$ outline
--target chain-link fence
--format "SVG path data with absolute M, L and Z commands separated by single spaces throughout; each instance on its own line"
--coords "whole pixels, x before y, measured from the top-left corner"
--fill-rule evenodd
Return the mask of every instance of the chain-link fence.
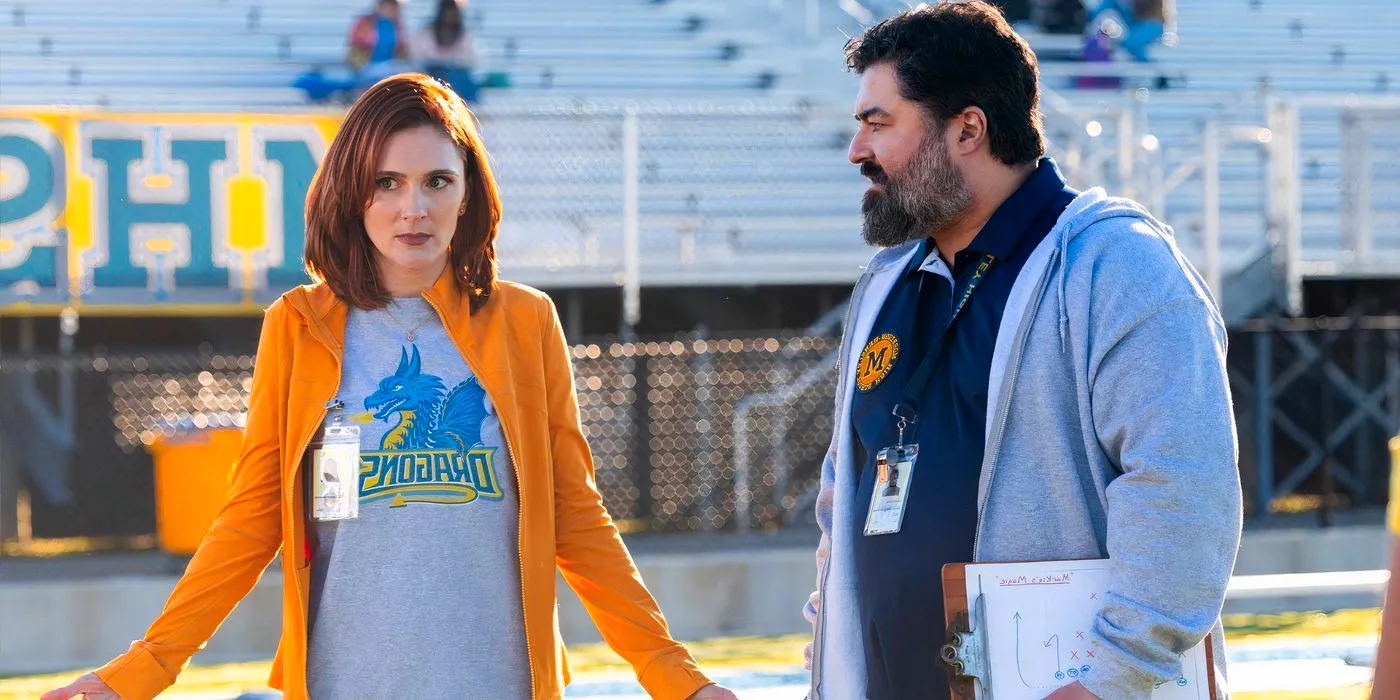
M 193 429 L 242 427 L 254 360 L 249 354 L 216 354 L 206 348 L 199 352 L 64 358 L 52 356 L 0 360 L 0 503 L 0 533 L 4 538 L 121 537 L 147 535 L 154 531 L 154 487 L 151 457 L 146 450 L 160 438 Z
M 609 511 L 625 530 L 677 532 L 772 529 L 811 523 L 821 462 L 832 431 L 837 338 L 794 333 L 762 337 L 711 339 L 692 336 L 645 342 L 604 340 L 572 347 L 583 429 L 595 457 L 597 481 Z M 8 359 L 0 363 L 0 498 L 0 518 L 13 516 L 15 484 L 25 485 L 33 537 L 149 534 L 154 528 L 152 468 L 146 448 L 164 436 L 192 429 L 241 427 L 255 359 L 248 353 L 216 353 L 206 348 L 196 353 L 132 356 Z M 1231 379 L 1241 440 L 1241 470 L 1256 518 L 1309 502 L 1325 510 L 1383 505 L 1389 458 L 1384 446 L 1400 417 L 1400 320 L 1382 318 L 1327 322 L 1306 320 L 1232 330 Z M 63 386 L 71 387 L 72 396 L 61 401 Z
M 792 392 L 794 379 L 820 374 L 830 378 L 834 338 L 783 336 L 719 340 L 690 337 L 661 341 L 628 343 L 605 341 L 573 347 L 582 424 L 595 458 L 598 484 L 611 514 L 629 531 L 691 531 L 777 526 L 790 522 L 795 506 L 812 502 L 820 460 L 830 436 L 831 381 L 810 382 L 809 392 Z M 200 353 L 69 358 L 47 357 L 0 361 L 0 384 L 5 390 L 6 407 L 24 412 L 0 434 L 0 471 L 8 474 L 7 484 L 24 484 L 30 496 L 29 530 L 35 538 L 147 534 L 155 529 L 150 447 L 161 438 L 194 429 L 242 427 L 254 359 L 249 353 L 219 354 L 206 348 Z M 72 428 L 62 425 L 60 377 L 67 373 L 74 387 Z M 73 436 L 71 452 L 33 437 L 40 427 Z M 740 482 L 736 483 L 736 443 L 746 452 Z
M 748 433 L 765 430 L 769 415 L 742 417 L 746 398 L 778 390 L 813 365 L 819 365 L 835 346 L 835 340 L 823 338 L 769 338 L 722 340 L 689 339 L 664 342 L 592 344 L 574 350 L 584 428 L 596 457 L 599 486 L 612 515 L 638 529 L 674 531 L 714 530 L 748 526 L 754 517 L 777 524 L 781 519 L 780 507 L 798 502 L 805 490 L 815 489 L 817 466 L 831 433 L 817 423 L 783 433 L 790 453 L 807 457 L 783 462 L 784 472 L 749 473 L 747 483 L 764 485 L 758 491 L 775 506 L 753 509 L 745 518 L 737 510 L 735 444 L 744 442 Z M 776 486 L 793 484 L 780 494 Z

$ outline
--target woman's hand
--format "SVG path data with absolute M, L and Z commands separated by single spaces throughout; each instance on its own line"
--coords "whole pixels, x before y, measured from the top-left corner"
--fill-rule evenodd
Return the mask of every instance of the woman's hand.
M 40 700 L 68 700 L 72 698 L 82 698 L 86 700 L 121 700 L 120 696 L 109 687 L 94 673 L 88 673 L 78 678 L 67 686 L 50 691 L 42 696 Z
M 701 688 L 690 696 L 687 700 L 738 700 L 737 696 L 730 690 L 716 684 L 711 684 Z

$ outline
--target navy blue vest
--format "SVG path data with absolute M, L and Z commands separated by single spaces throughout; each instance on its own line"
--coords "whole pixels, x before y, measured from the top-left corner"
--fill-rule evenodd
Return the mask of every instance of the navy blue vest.
M 947 563 L 971 561 L 977 518 L 977 492 L 983 458 L 991 356 L 1009 291 L 1029 255 L 1044 238 L 1076 193 L 1067 187 L 1052 160 L 1046 158 L 1019 190 L 1002 204 L 968 249 L 957 254 L 951 274 L 956 287 L 935 270 L 947 270 L 940 261 L 924 262 L 933 249 L 930 241 L 901 273 L 876 320 L 856 370 L 857 386 L 851 412 L 860 466 L 854 511 L 856 540 L 854 549 L 868 678 L 867 696 L 872 700 L 938 699 L 949 697 L 947 670 L 938 659 L 938 649 L 946 640 L 940 569 Z M 918 401 L 920 418 L 904 439 L 919 446 L 900 533 L 865 537 L 864 526 L 876 480 L 875 454 L 895 444 L 898 436 L 892 410 L 925 354 L 931 349 L 986 254 L 996 259 L 946 334 L 937 365 Z

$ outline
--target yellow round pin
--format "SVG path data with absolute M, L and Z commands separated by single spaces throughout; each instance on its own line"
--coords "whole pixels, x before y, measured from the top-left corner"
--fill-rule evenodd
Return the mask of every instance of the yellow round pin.
M 899 355 L 899 341 L 895 335 L 887 333 L 873 338 L 863 349 L 856 370 L 857 387 L 862 392 L 870 390 L 877 386 L 887 377 Z

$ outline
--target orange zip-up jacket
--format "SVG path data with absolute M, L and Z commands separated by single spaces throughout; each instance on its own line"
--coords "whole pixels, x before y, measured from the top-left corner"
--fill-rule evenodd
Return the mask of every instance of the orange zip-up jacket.
M 440 316 L 450 337 L 496 406 L 516 466 L 519 500 L 519 560 L 525 632 L 533 698 L 561 698 L 569 677 L 556 606 L 556 566 L 579 597 L 608 644 L 633 666 L 644 689 L 655 698 L 682 700 L 710 682 L 683 645 L 670 637 L 666 622 L 640 576 L 596 490 L 591 455 L 581 431 L 570 357 L 554 305 L 544 293 L 513 283 L 499 282 L 488 302 L 473 315 L 450 272 L 422 294 Z M 210 638 L 280 550 L 284 581 L 282 633 L 269 682 L 289 700 L 307 699 L 306 672 L 310 570 L 301 458 L 326 415 L 325 404 L 338 392 L 348 306 L 322 283 L 292 289 L 267 310 L 260 338 L 244 438 L 228 499 L 155 622 L 128 651 L 97 671 L 98 676 L 125 699 L 152 698 L 172 684 L 192 655 Z

